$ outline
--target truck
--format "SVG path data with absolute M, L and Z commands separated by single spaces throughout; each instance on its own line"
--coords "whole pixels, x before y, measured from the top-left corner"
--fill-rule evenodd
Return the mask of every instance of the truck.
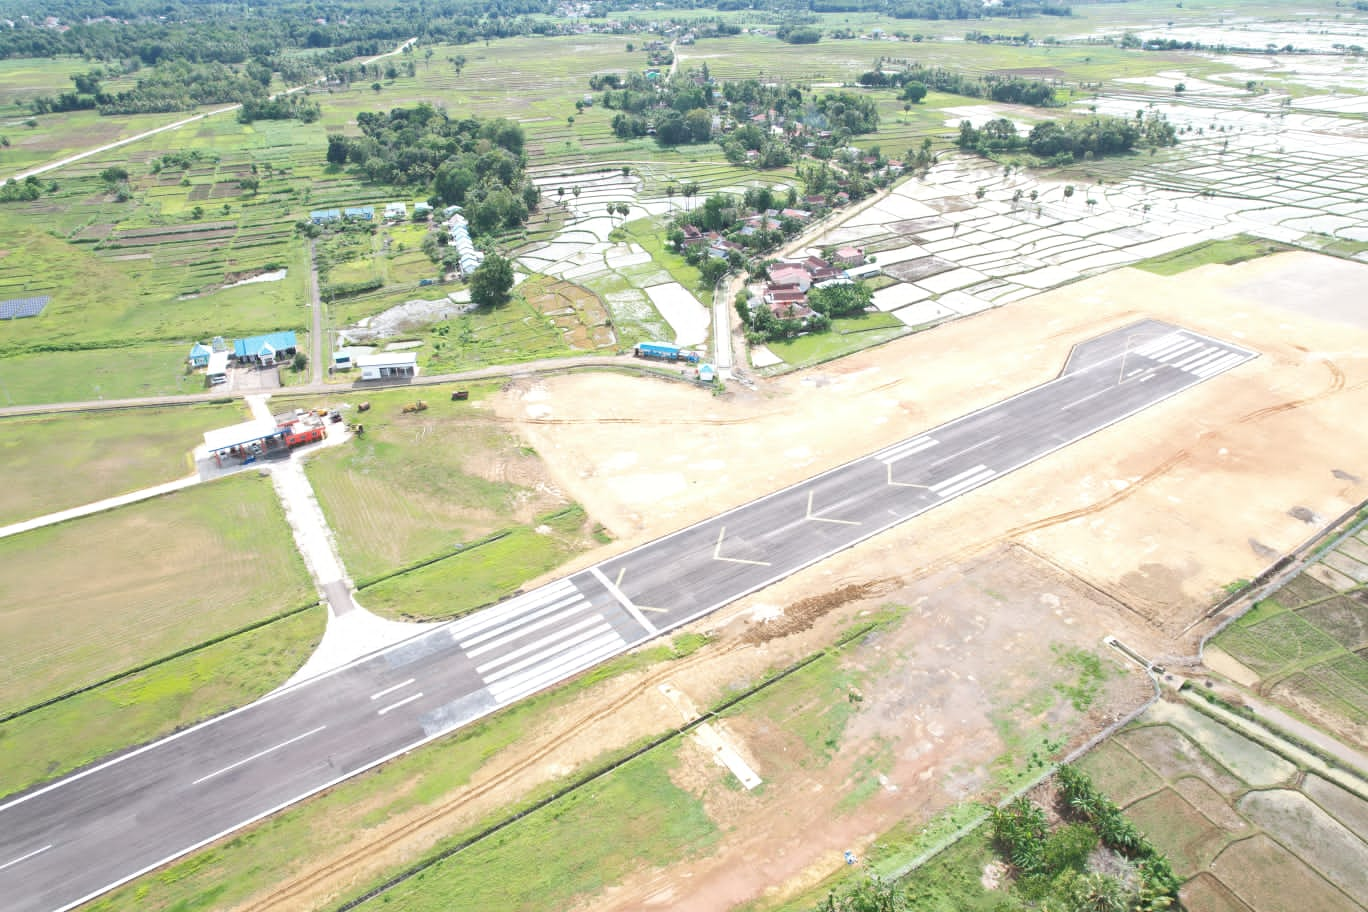
M 699 355 L 694 352 L 682 349 L 678 346 L 666 343 L 656 343 L 638 343 L 633 350 L 634 357 L 656 360 L 675 362 L 698 363 Z
M 322 425 L 311 425 L 297 424 L 290 427 L 284 435 L 284 444 L 290 448 L 323 440 L 326 432 Z

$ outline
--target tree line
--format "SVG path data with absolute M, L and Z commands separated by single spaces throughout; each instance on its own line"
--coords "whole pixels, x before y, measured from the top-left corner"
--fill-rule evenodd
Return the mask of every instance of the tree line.
M 930 67 L 914 63 L 901 69 L 888 71 L 879 66 L 860 75 L 858 81 L 864 86 L 904 88 L 915 85 L 943 92 L 978 98 L 990 98 L 995 101 L 1041 107 L 1054 107 L 1063 104 L 1057 99 L 1053 86 L 1042 80 L 1012 76 L 988 75 L 975 77 L 941 67 Z
M 1058 165 L 1068 164 L 1077 160 L 1129 153 L 1138 145 L 1153 147 L 1176 145 L 1176 131 L 1163 116 L 1155 114 L 1148 117 L 1139 116 L 1133 120 L 1109 116 L 1093 116 L 1077 120 L 1047 121 L 1036 124 L 1026 136 L 1022 136 L 1012 122 L 1004 118 L 995 119 L 976 129 L 969 120 L 961 122 L 956 142 L 961 149 L 989 156 L 1003 153 L 1024 151 Z

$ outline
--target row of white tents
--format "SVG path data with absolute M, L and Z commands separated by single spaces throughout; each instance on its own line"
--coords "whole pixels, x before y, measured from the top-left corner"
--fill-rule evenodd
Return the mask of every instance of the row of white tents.
M 460 270 L 463 276 L 468 276 L 482 263 L 484 256 L 482 252 L 476 249 L 471 240 L 469 233 L 467 220 L 460 213 L 451 216 L 447 224 L 449 239 L 449 244 L 456 248 Z

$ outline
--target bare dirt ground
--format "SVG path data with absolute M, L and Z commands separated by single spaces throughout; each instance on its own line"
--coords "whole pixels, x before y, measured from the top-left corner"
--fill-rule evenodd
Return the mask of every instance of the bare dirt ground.
M 921 819 L 990 785 L 992 761 L 1008 749 L 1000 722 L 1018 694 L 1040 684 L 1056 643 L 1091 647 L 1111 633 L 1149 655 L 1191 654 L 1201 627 L 1180 637 L 1232 580 L 1253 575 L 1315 530 L 1299 516 L 1332 517 L 1365 497 L 1363 453 L 1368 442 L 1368 328 L 1284 309 L 1276 283 L 1294 273 L 1306 298 L 1368 281 L 1368 267 L 1307 254 L 1288 254 L 1231 267 L 1212 266 L 1167 279 L 1127 269 L 1063 288 L 809 371 L 716 398 L 693 388 L 604 374 L 514 381 L 493 407 L 546 460 L 557 487 L 620 538 L 580 560 L 588 564 L 1056 376 L 1074 343 L 1149 316 L 1256 348 L 1262 357 L 731 606 L 697 625 L 718 637 L 694 656 L 610 681 L 583 694 L 537 734 L 503 752 L 460 791 L 358 836 L 304 870 L 283 890 L 243 908 L 314 908 L 590 758 L 677 723 L 679 713 L 656 689 L 668 682 L 703 707 L 731 688 L 830 644 L 858 616 L 891 602 L 911 608 L 903 622 L 853 650 L 847 660 L 870 681 L 833 757 L 823 764 L 800 764 L 792 730 L 759 713 L 739 713 L 724 722 L 725 734 L 767 782 L 757 795 L 720 786 L 722 773 L 701 751 L 686 751 L 676 781 L 701 797 L 723 836 L 708 856 L 637 874 L 584 907 L 711 909 L 802 891 L 838 868 L 842 849 L 861 851 L 897 821 Z M 1024 731 L 1047 723 L 1074 744 L 1146 697 L 1148 682 L 1117 673 L 1087 718 L 1032 716 L 1016 704 L 1014 723 Z M 888 780 L 852 806 L 841 801 L 873 767 Z
M 500 408 L 548 461 L 558 486 L 622 539 L 617 548 L 638 544 L 1052 378 L 1075 343 L 1150 316 L 1254 348 L 1262 356 L 918 519 L 917 561 L 944 559 L 978 543 L 1006 538 L 1019 541 L 1125 604 L 1163 635 L 1181 630 L 1203 613 L 1225 585 L 1263 569 L 1270 553 L 1285 551 L 1315 532 L 1317 517 L 1329 519 L 1368 495 L 1368 485 L 1334 475 L 1368 476 L 1360 459 L 1368 429 L 1358 418 L 1368 403 L 1368 326 L 1323 320 L 1307 312 L 1316 297 L 1333 298 L 1351 283 L 1368 281 L 1368 266 L 1297 252 L 1230 267 L 1208 266 L 1169 279 L 1129 269 L 1081 282 L 823 366 L 717 399 L 691 389 L 606 375 L 583 375 L 513 384 Z M 1280 284 L 1289 273 L 1302 281 L 1298 311 L 1290 309 Z

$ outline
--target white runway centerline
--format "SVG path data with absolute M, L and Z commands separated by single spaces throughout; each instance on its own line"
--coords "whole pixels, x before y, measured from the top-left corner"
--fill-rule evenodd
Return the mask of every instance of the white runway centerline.
M 197 785 L 244 765 L 320 732 L 325 729 L 327 725 L 322 725 L 312 730 L 296 736 L 267 749 L 261 751 L 193 781 L 191 785 Z
M 394 710 L 399 708 L 422 697 L 423 693 L 419 692 L 380 709 L 377 711 L 377 715 L 383 716 Z
M 54 847 L 50 844 L 0 865 L 0 870 L 6 869 L 36 856 Z

